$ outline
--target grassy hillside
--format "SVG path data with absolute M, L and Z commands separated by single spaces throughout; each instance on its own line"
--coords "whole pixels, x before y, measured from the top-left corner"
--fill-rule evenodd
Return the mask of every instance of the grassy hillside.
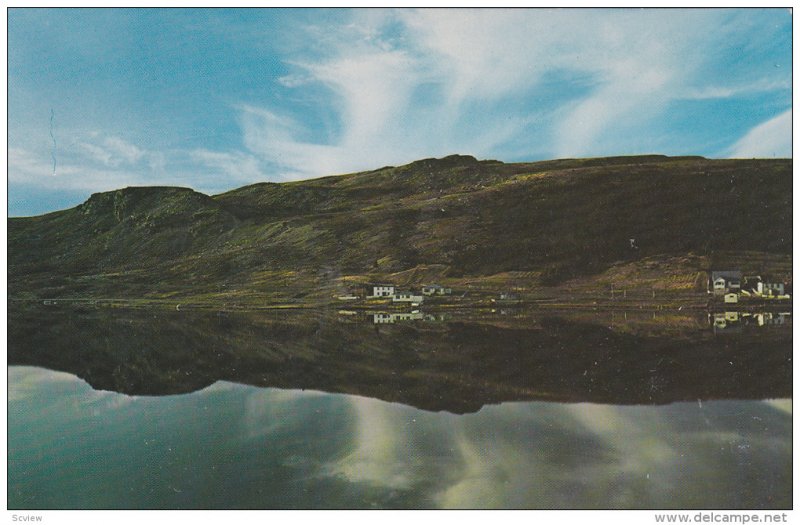
M 263 301 L 282 301 L 329 296 L 353 281 L 403 276 L 407 284 L 422 284 L 432 277 L 459 282 L 512 273 L 531 287 L 560 284 L 614 274 L 615 268 L 681 258 L 696 266 L 679 269 L 682 275 L 743 260 L 763 273 L 791 266 L 792 181 L 790 160 L 709 160 L 697 157 L 670 158 L 656 155 L 508 164 L 459 156 L 417 161 L 409 165 L 298 182 L 256 184 L 211 197 L 183 188 L 128 188 L 95 195 L 76 208 L 38 217 L 9 219 L 9 291 L 11 298 L 62 297 L 198 297 Z

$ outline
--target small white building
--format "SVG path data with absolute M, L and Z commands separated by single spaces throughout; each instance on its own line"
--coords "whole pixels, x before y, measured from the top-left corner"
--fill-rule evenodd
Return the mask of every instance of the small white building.
M 731 291 L 737 291 L 741 289 L 742 272 L 737 270 L 729 270 L 727 271 L 712 271 L 710 276 L 711 290 L 714 295 L 720 296 Z
M 733 304 L 738 303 L 738 301 L 739 297 L 737 293 L 726 293 L 724 296 L 724 303 L 729 304 Z
M 372 285 L 372 290 L 371 297 L 392 297 L 395 293 L 395 287 L 392 285 Z

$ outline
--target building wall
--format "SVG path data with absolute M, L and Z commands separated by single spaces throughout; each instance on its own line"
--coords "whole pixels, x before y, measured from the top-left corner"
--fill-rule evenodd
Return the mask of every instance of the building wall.
M 394 286 L 373 286 L 373 296 L 384 297 L 392 296 L 394 293 Z

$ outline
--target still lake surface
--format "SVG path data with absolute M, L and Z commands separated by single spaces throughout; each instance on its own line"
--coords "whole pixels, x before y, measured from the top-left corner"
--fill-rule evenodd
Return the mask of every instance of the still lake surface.
M 600 315 L 575 318 L 521 315 L 421 320 L 386 326 L 373 325 L 369 318 L 347 319 L 328 314 L 180 313 L 35 308 L 9 313 L 8 504 L 10 509 L 367 508 L 791 508 L 792 480 L 791 326 L 729 316 L 727 335 L 712 318 Z

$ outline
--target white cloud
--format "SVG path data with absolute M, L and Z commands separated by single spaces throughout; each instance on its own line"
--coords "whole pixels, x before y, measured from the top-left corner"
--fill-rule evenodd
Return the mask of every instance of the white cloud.
M 112 190 L 123 186 L 152 184 L 150 166 L 157 166 L 163 157 L 162 153 L 150 152 L 118 137 L 110 136 L 103 138 L 99 132 L 81 133 L 71 129 L 62 133 L 74 137 L 73 141 L 63 142 L 56 150 L 57 168 L 54 174 L 50 149 L 44 145 L 35 145 L 27 148 L 18 146 L 9 148 L 8 162 L 9 170 L 9 181 L 45 187 L 58 190 L 85 190 L 91 192 Z
M 773 157 L 788 158 L 792 157 L 792 111 L 791 109 L 753 128 L 730 148 L 730 158 L 762 158 Z
M 760 46 L 774 36 L 758 16 L 736 10 L 503 10 L 379 9 L 344 11 L 347 21 L 290 29 L 307 48 L 284 46 L 291 54 L 279 57 L 288 68 L 276 81 L 279 92 L 271 104 L 228 94 L 241 129 L 241 146 L 230 142 L 204 146 L 182 144 L 173 149 L 161 147 L 141 133 L 137 142 L 121 127 L 109 133 L 60 128 L 57 152 L 57 175 L 52 177 L 51 142 L 43 119 L 36 129 L 17 129 L 9 135 L 9 180 L 50 187 L 85 188 L 94 191 L 132 184 L 179 184 L 210 193 L 261 180 L 300 179 L 400 164 L 425 157 L 462 153 L 503 160 L 637 153 L 644 147 L 669 154 L 669 109 L 675 101 L 720 99 L 785 90 L 792 85 L 785 68 L 736 65 L 735 72 L 726 66 L 735 45 L 752 46 L 750 33 L 759 29 Z M 769 144 L 779 144 L 777 154 L 786 155 L 788 140 L 779 130 L 789 117 L 756 128 L 730 150 L 741 156 L 772 155 Z
M 308 78 L 302 75 L 294 74 L 290 74 L 278 78 L 277 80 L 279 84 L 283 85 L 284 87 L 293 88 L 301 86 L 306 84 L 310 81 Z
M 10 183 L 28 183 L 40 180 L 44 177 L 52 175 L 52 161 L 48 158 L 34 155 L 28 150 L 18 147 L 9 147 L 8 152 L 8 178 Z
M 325 42 L 311 57 L 286 61 L 298 71 L 278 80 L 285 87 L 303 89 L 313 84 L 327 88 L 340 125 L 334 137 L 315 143 L 302 139 L 313 130 L 265 108 L 240 107 L 245 143 L 251 153 L 282 168 L 284 177 L 309 177 L 400 163 L 422 157 L 461 153 L 494 156 L 499 149 L 509 155 L 530 156 L 532 140 L 524 139 L 535 132 L 541 154 L 553 156 L 630 153 L 642 145 L 642 136 L 633 131 L 651 123 L 657 131 L 660 118 L 673 100 L 731 97 L 746 92 L 785 89 L 785 83 L 772 78 L 728 86 L 703 83 L 703 66 L 717 55 L 698 50 L 713 48 L 730 35 L 730 14 L 720 11 L 620 10 L 422 10 L 355 11 L 350 22 L 317 35 Z M 520 110 L 511 103 L 519 97 L 534 101 L 540 96 L 549 96 L 538 109 L 529 105 Z M 553 94 L 553 86 L 561 84 L 564 92 Z
M 35 148 L 11 147 L 8 152 L 9 182 L 43 187 L 54 190 L 84 191 L 88 193 L 108 191 L 128 186 L 138 186 L 158 184 L 190 187 L 202 192 L 212 193 L 229 189 L 232 183 L 239 185 L 268 179 L 261 167 L 261 162 L 253 155 L 241 151 L 219 152 L 202 149 L 157 151 L 146 150 L 117 137 L 98 138 L 97 134 L 88 133 L 77 137 L 72 143 L 64 144 L 57 153 L 57 170 L 53 175 L 50 151 L 45 148 Z
M 124 163 L 133 164 L 137 162 L 145 156 L 145 151 L 117 137 L 108 137 L 103 140 L 103 144 L 107 150 L 111 152 L 114 158 L 118 159 Z
M 98 141 L 100 133 L 94 131 L 87 138 L 76 141 L 77 150 L 71 151 L 66 151 L 67 154 L 72 153 L 81 153 L 88 157 L 91 161 L 99 163 L 107 167 L 118 167 L 124 165 L 134 165 L 147 156 L 148 152 L 118 137 L 105 137 Z
M 277 166 L 279 176 L 286 179 L 296 179 L 319 176 L 334 173 L 344 165 L 342 151 L 336 147 L 304 142 L 295 138 L 303 129 L 290 118 L 278 115 L 267 110 L 250 106 L 239 106 L 240 118 L 245 147 L 253 154 Z
M 720 99 L 749 94 L 779 90 L 789 90 L 792 88 L 791 81 L 787 79 L 775 79 L 765 78 L 750 83 L 728 86 L 723 86 L 711 85 L 698 88 L 687 88 L 683 93 L 683 98 L 691 100 Z
M 267 178 L 261 170 L 259 160 L 251 155 L 240 152 L 217 152 L 201 149 L 190 152 L 190 158 L 194 161 L 210 169 L 214 172 L 224 175 L 227 180 L 234 181 L 239 181 L 250 182 L 260 180 Z
M 472 122 L 464 126 L 462 109 L 467 109 L 476 96 L 495 98 L 520 87 L 513 82 L 505 82 L 501 75 L 483 70 L 496 61 L 491 52 L 472 59 L 471 49 L 484 47 L 494 41 L 490 35 L 475 46 L 467 47 L 460 41 L 448 43 L 447 35 L 455 33 L 449 17 L 426 12 L 369 11 L 357 12 L 351 24 L 326 35 L 325 57 L 290 62 L 303 73 L 285 76 L 279 81 L 286 86 L 304 86 L 312 82 L 327 88 L 333 97 L 332 105 L 341 121 L 341 129 L 328 143 L 316 143 L 299 138 L 309 131 L 291 118 L 266 109 L 243 105 L 238 107 L 246 146 L 251 153 L 278 166 L 283 178 L 301 178 L 373 168 L 377 165 L 396 164 L 423 157 L 465 152 L 474 154 L 489 153 L 498 143 L 518 135 L 532 120 L 529 115 L 511 115 L 486 123 Z M 458 22 L 479 26 L 483 21 L 476 12 L 454 12 Z M 524 54 L 520 50 L 508 64 L 498 67 L 515 77 Z M 387 27 L 401 23 L 402 38 L 389 38 Z M 499 11 L 494 27 L 509 22 L 509 12 Z M 418 91 L 430 90 L 430 98 L 420 97 Z M 506 46 L 501 42 L 492 48 L 498 51 Z M 490 83 L 482 79 L 496 77 Z

